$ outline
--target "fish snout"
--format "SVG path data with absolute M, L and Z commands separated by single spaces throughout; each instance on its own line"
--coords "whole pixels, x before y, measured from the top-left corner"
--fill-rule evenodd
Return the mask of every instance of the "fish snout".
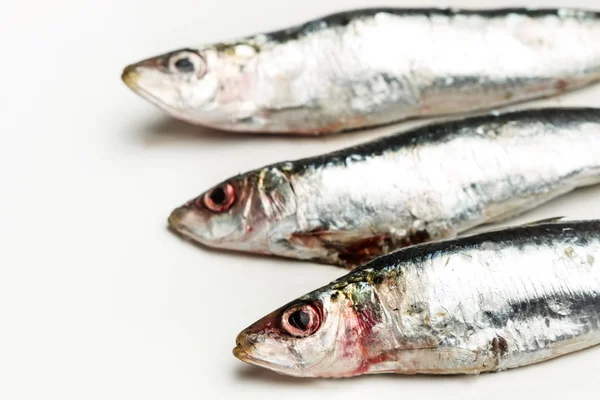
M 212 226 L 209 218 L 205 214 L 191 206 L 185 205 L 172 211 L 168 218 L 168 225 L 171 230 L 185 238 L 205 245 L 212 246 L 215 240 L 212 231 Z
M 234 356 L 244 362 L 251 363 L 252 358 L 249 353 L 248 349 L 252 348 L 252 344 L 248 340 L 248 338 L 244 331 L 237 336 L 235 341 L 236 345 L 232 351 Z
M 180 209 L 175 209 L 175 210 L 171 212 L 170 216 L 168 217 L 168 221 L 169 227 L 176 230 L 180 227 L 181 221 L 181 214 Z
M 121 78 L 123 81 L 129 88 L 134 89 L 138 87 L 138 81 L 140 77 L 140 74 L 135 65 L 128 65 L 123 71 Z
M 191 233 L 188 226 L 186 222 L 186 218 L 190 212 L 186 207 L 179 207 L 172 211 L 168 218 L 168 225 L 170 229 L 176 232 L 185 236 L 189 236 Z

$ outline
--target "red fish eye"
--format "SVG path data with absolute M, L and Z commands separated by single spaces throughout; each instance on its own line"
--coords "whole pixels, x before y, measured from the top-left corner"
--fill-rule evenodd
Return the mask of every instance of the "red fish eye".
M 226 211 L 230 208 L 233 203 L 235 199 L 235 191 L 232 185 L 228 183 L 226 183 L 216 187 L 209 191 L 203 196 L 202 200 L 205 207 L 214 212 L 222 212 Z
M 281 323 L 283 329 L 289 334 L 296 337 L 307 337 L 317 331 L 321 323 L 321 318 L 319 313 L 313 305 L 307 304 L 303 304 L 291 307 L 283 313 Z

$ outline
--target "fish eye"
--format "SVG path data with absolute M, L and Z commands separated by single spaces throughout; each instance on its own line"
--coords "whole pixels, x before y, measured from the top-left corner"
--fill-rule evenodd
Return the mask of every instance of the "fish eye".
M 194 64 L 188 59 L 190 58 L 181 58 L 175 62 L 175 68 L 181 72 L 192 72 L 196 69 L 195 68 Z
M 205 193 L 205 194 L 202 198 L 202 203 L 205 207 L 214 212 L 222 212 L 226 211 L 230 208 L 233 203 L 235 199 L 235 191 L 233 186 L 227 182 L 216 187 Z
M 205 65 L 204 61 L 200 55 L 196 53 L 189 51 L 185 51 L 176 54 L 170 57 L 169 62 L 169 67 L 172 73 L 178 73 L 191 74 L 195 73 L 199 77 L 205 74 Z
M 321 318 L 319 313 L 313 305 L 309 304 L 302 304 L 300 305 L 292 306 L 282 314 L 281 324 L 283 329 L 292 336 L 297 337 L 306 337 L 311 335 L 318 330 L 321 323 Z

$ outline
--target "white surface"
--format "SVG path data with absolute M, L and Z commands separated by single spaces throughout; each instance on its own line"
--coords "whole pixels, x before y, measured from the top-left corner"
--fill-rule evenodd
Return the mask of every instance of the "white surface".
M 375 137 L 366 132 L 323 138 L 252 137 L 212 133 L 174 121 L 129 91 L 118 79 L 125 64 L 186 45 L 214 41 L 291 25 L 334 11 L 372 4 L 367 1 L 169 0 L 41 1 L 5 3 L 0 14 L 0 34 L 2 45 L 0 112 L 0 244 L 0 399 L 118 399 L 299 398 L 421 398 L 452 399 L 595 398 L 600 390 L 600 347 L 532 367 L 476 377 L 427 377 L 371 376 L 340 380 L 301 380 L 283 377 L 239 362 L 231 354 L 235 336 L 242 328 L 280 305 L 345 273 L 335 267 L 208 251 L 183 242 L 165 229 L 169 210 L 221 180 L 239 172 L 271 162 L 315 154 Z M 600 217 L 600 187 L 577 191 L 518 219 L 524 222 L 563 214 L 571 218 Z M 600 106 L 600 86 L 546 103 L 550 104 Z M 519 2 L 472 1 L 443 4 L 485 7 L 515 5 Z M 596 0 L 563 2 L 569 6 L 600 7 Z M 545 6 L 559 6 L 561 2 L 547 0 Z M 378 129 L 379 134 L 390 132 L 393 128 Z M 409 4 L 399 1 L 388 5 Z

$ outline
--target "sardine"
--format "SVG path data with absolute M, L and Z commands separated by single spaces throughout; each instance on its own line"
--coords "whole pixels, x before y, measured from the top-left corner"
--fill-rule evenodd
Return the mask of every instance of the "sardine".
M 550 96 L 587 85 L 600 79 L 600 13 L 573 9 L 508 9 L 486 10 L 422 9 L 392 9 L 388 8 L 351 11 L 332 15 L 281 31 L 260 34 L 228 42 L 181 49 L 128 66 L 123 73 L 123 81 L 137 93 L 177 118 L 223 130 L 283 133 L 328 133 L 388 123 L 409 118 L 458 113 L 479 109 L 491 108 L 535 98 Z
M 579 187 L 600 182 L 600 109 L 567 109 L 530 110 L 480 116 L 435 124 L 320 156 L 272 165 L 230 178 L 174 211 L 169 218 L 170 225 L 184 236 L 213 247 L 269 254 L 333 264 L 351 268 L 395 249 L 427 241 L 449 238 L 480 225 L 507 219 Z
M 423 374 L 477 374 L 481 372 L 499 371 L 536 363 L 596 345 L 600 340 L 600 221 L 580 221 L 517 227 L 441 242 L 418 245 L 381 257 L 337 280 L 293 301 L 263 318 L 240 333 L 233 354 L 240 359 L 284 374 L 302 377 L 340 377 L 378 373 Z

